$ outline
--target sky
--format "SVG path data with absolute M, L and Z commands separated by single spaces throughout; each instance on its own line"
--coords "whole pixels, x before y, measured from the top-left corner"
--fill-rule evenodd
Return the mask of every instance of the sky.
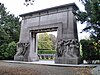
M 78 1 L 80 0 L 35 0 L 33 4 L 34 5 L 25 6 L 24 4 L 24 0 L 0 0 L 0 2 L 4 4 L 4 5 L 7 9 L 7 11 L 10 11 L 10 14 L 14 14 L 16 16 L 20 16 L 18 15 L 26 13 L 39 10 L 48 8 L 61 5 L 70 3 L 74 3 L 72 2 L 76 3 L 76 4 L 79 8 L 80 10 L 84 11 L 84 6 L 81 4 L 82 3 Z M 82 30 L 86 25 L 84 24 L 80 24 L 78 21 L 77 23 L 78 33 L 79 39 L 82 39 L 90 37 L 89 36 L 89 34 L 84 32 L 82 33 L 80 33 Z M 56 35 L 58 34 L 54 33 L 52 33 Z

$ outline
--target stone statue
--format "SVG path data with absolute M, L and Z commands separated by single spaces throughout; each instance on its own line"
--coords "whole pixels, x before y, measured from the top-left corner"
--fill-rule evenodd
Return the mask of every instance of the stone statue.
M 15 60 L 19 60 L 24 61 L 25 57 L 29 56 L 26 54 L 30 53 L 28 51 L 30 45 L 28 44 L 30 43 L 19 43 L 18 41 L 17 46 L 17 52 L 15 56 L 14 57 Z M 16 57 L 17 56 L 19 57 Z
M 23 50 L 22 55 L 24 56 L 25 55 L 27 50 L 28 50 L 29 46 L 29 43 L 23 43 Z
M 17 51 L 16 56 L 18 56 L 22 55 L 23 49 L 22 43 L 19 43 L 18 41 L 17 46 Z

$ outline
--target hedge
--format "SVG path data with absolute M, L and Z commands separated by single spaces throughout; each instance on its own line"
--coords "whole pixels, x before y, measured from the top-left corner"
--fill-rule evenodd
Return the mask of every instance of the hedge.
M 38 54 L 55 54 L 56 52 L 56 50 L 38 50 Z

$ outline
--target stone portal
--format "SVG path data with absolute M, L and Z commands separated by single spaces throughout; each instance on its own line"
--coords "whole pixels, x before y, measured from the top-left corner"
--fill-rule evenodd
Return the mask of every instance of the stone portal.
M 37 33 L 44 32 L 52 31 L 56 31 L 58 32 L 57 35 L 57 45 L 56 50 L 57 52 L 55 58 L 55 63 L 62 64 L 79 64 L 80 62 L 80 56 L 79 47 L 77 31 L 77 26 L 75 17 L 73 13 L 74 12 L 78 9 L 76 5 L 73 3 L 69 4 L 68 4 L 54 7 L 42 10 L 32 12 L 20 15 L 22 18 L 21 30 L 20 35 L 19 41 L 17 47 L 17 52 L 15 56 L 14 55 L 14 60 L 19 61 L 36 61 L 38 60 L 37 49 Z

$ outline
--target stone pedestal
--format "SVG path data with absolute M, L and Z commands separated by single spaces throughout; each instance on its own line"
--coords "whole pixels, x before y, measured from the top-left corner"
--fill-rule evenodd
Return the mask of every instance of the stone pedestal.
M 22 55 L 20 56 L 15 55 L 14 58 L 15 61 L 24 61 L 24 57 Z
M 76 57 L 69 57 L 71 58 L 65 57 L 58 57 L 56 58 L 55 56 L 55 63 L 58 64 L 78 64 L 82 63 L 82 60 L 78 57 L 74 58 Z
M 39 61 L 39 58 L 37 54 L 33 53 L 33 55 L 31 57 L 29 54 L 28 61 L 29 62 Z

